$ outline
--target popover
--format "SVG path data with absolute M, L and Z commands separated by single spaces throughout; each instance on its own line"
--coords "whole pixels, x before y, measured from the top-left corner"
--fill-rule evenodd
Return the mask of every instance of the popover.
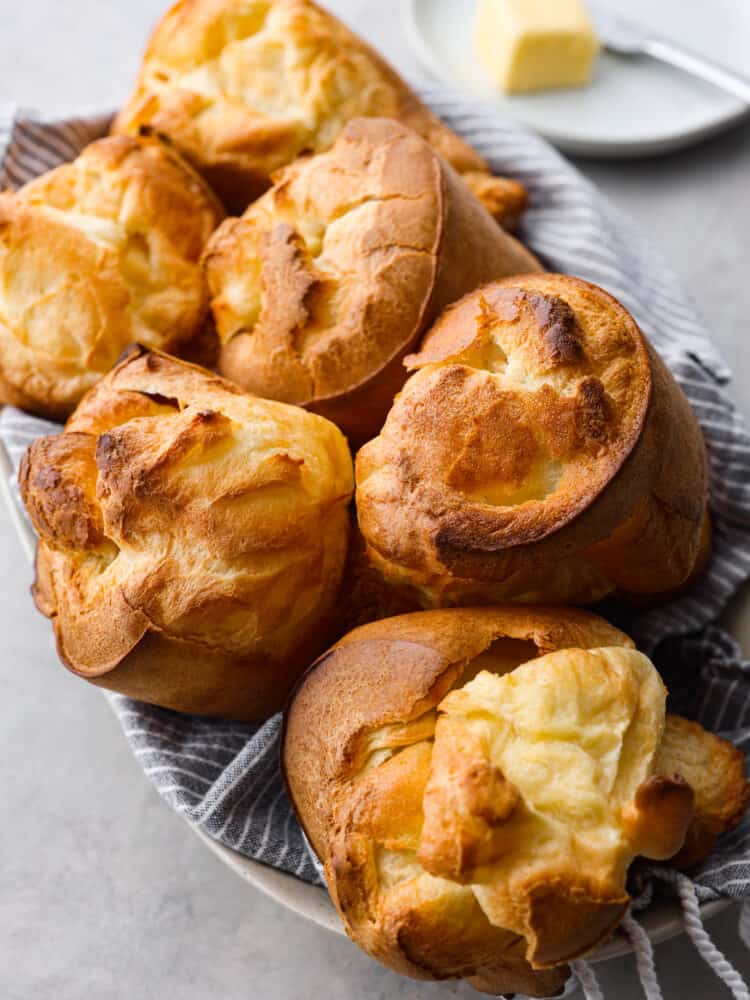
M 358 627 L 322 656 L 299 683 L 288 708 L 282 754 L 288 789 L 306 834 L 324 866 L 327 883 L 348 934 L 371 955 L 402 974 L 422 979 L 467 979 L 482 992 L 553 996 L 569 975 L 565 963 L 595 947 L 618 923 L 627 909 L 626 873 L 636 854 L 665 861 L 689 843 L 693 862 L 706 856 L 717 834 L 737 824 L 748 806 L 742 752 L 692 723 L 665 715 L 665 690 L 655 669 L 626 636 L 595 616 L 577 609 L 506 607 L 427 610 Z
M 23 499 L 39 535 L 34 594 L 39 609 L 53 620 L 61 661 L 78 676 L 131 697 L 181 711 L 251 721 L 263 720 L 281 707 L 295 678 L 330 641 L 331 614 L 345 564 L 352 479 L 351 457 L 342 433 L 325 419 L 288 405 L 254 398 L 208 372 L 161 354 L 141 351 L 126 359 L 84 398 L 61 434 L 40 438 L 30 446 L 19 473 Z
M 220 204 L 205 183 L 177 153 L 157 139 L 120 136 L 101 139 L 88 146 L 77 159 L 40 176 L 15 192 L 0 193 L 0 400 L 58 420 L 68 415 L 87 390 L 115 365 L 123 350 L 132 343 L 202 358 L 216 337 L 205 329 L 209 306 L 198 260 L 208 237 L 224 216 Z
M 349 123 L 328 152 L 298 161 L 278 174 L 274 186 L 239 217 L 227 219 L 210 238 L 203 255 L 214 320 L 221 343 L 220 371 L 245 388 L 264 396 L 305 406 L 334 420 L 356 445 L 376 434 L 407 374 L 402 359 L 444 307 L 488 280 L 540 269 L 538 262 L 520 243 L 497 226 L 449 165 L 411 129 L 392 120 L 360 118 Z
M 273 172 L 305 153 L 326 151 L 349 120 L 362 115 L 395 118 L 417 131 L 462 174 L 502 225 L 513 229 L 526 205 L 526 191 L 518 181 L 492 177 L 485 160 L 431 113 L 383 59 L 333 15 L 309 0 L 177 0 L 153 32 L 144 55 L 135 90 L 113 125 L 115 131 L 133 133 L 145 127 L 167 135 L 203 174 L 233 214 L 240 213 L 269 186 Z
M 418 353 L 405 358 L 412 374 L 394 405 L 380 434 L 360 451 L 357 460 L 357 502 L 359 522 L 372 561 L 392 584 L 413 587 L 424 607 L 504 601 L 590 604 L 612 594 L 641 601 L 658 599 L 678 589 L 701 570 L 710 549 L 706 452 L 701 429 L 682 391 L 627 311 L 603 289 L 569 276 L 539 274 L 501 280 L 474 292 L 446 311 L 426 336 Z

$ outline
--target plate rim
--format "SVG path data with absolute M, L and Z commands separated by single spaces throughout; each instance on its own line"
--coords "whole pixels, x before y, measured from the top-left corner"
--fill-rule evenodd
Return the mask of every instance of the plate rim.
M 328 893 L 323 887 L 307 883 L 290 873 L 264 864 L 220 843 L 183 815 L 182 819 L 195 836 L 232 872 L 255 889 L 296 914 L 328 931 L 343 936 L 347 935 Z M 36 547 L 36 537 L 31 526 L 18 509 L 11 487 L 14 470 L 6 447 L 0 441 L 0 495 L 25 555 L 33 565 Z M 683 912 L 676 900 L 660 899 L 638 918 L 654 945 L 675 937 L 684 931 Z M 633 948 L 627 936 L 619 927 L 609 939 L 586 957 L 591 962 L 601 962 L 631 954 Z M 731 898 L 721 898 L 699 904 L 703 921 L 712 918 L 731 905 Z M 103 692 L 107 703 L 116 716 L 114 702 Z
M 346 936 L 346 932 L 328 893 L 323 887 L 304 882 L 292 874 L 254 860 L 214 840 L 200 828 L 186 820 L 188 826 L 218 859 L 243 880 L 268 897 L 298 915 L 339 936 Z M 636 916 L 654 946 L 678 936 L 685 931 L 683 910 L 676 899 L 661 897 L 651 904 L 649 908 Z M 600 963 L 632 954 L 634 949 L 627 934 L 619 926 L 606 941 L 584 957 L 589 962 Z M 700 913 L 703 921 L 711 919 L 727 909 L 733 902 L 728 897 L 700 903 Z
M 750 106 L 738 105 L 737 111 L 716 118 L 711 122 L 691 129 L 666 133 L 662 136 L 650 139 L 616 140 L 612 139 L 588 140 L 571 137 L 552 128 L 539 128 L 531 125 L 520 116 L 514 120 L 540 135 L 562 152 L 572 155 L 603 159 L 634 159 L 665 155 L 703 142 L 750 120 Z M 399 7 L 401 26 L 408 43 L 420 66 L 431 80 L 453 88 L 466 95 L 468 99 L 482 102 L 500 113 L 500 109 L 480 94 L 475 94 L 449 77 L 423 33 L 417 10 L 424 5 L 425 0 L 400 0 Z

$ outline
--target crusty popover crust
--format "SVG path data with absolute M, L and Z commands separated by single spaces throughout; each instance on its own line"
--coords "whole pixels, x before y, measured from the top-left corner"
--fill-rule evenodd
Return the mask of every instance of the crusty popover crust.
M 355 629 L 318 660 L 300 682 L 288 705 L 281 760 L 292 801 L 310 842 L 324 864 L 328 886 L 349 935 L 372 956 L 405 975 L 429 979 L 465 978 L 485 993 L 556 994 L 569 974 L 564 963 L 592 948 L 612 931 L 626 910 L 625 872 L 636 853 L 662 859 L 691 844 L 691 863 L 708 855 L 717 834 L 739 823 L 748 801 L 741 751 L 690 722 L 664 715 L 664 687 L 650 662 L 632 648 L 632 640 L 596 616 L 577 609 L 510 606 L 433 610 L 386 619 Z
M 418 132 L 465 177 L 494 217 L 506 228 L 514 228 L 527 203 L 526 191 L 519 182 L 492 176 L 484 160 L 427 109 L 386 62 L 337 18 L 310 0 L 180 0 L 170 8 L 154 31 L 145 52 L 135 91 L 113 124 L 114 131 L 133 133 L 146 126 L 168 136 L 209 181 L 232 213 L 239 214 L 270 185 L 272 173 L 304 153 L 328 150 L 348 120 L 360 116 L 395 117 Z
M 590 604 L 612 593 L 639 600 L 663 596 L 680 587 L 702 568 L 710 547 L 706 455 L 702 432 L 684 394 L 627 311 L 614 298 L 596 286 L 569 276 L 542 274 L 501 280 L 474 292 L 447 310 L 425 337 L 420 352 L 405 359 L 413 373 L 395 403 L 380 434 L 360 451 L 356 461 L 358 518 L 372 561 L 392 584 L 413 587 L 424 607 L 504 601 Z
M 540 269 L 537 261 L 521 244 L 498 227 L 445 161 L 410 128 L 390 120 L 361 118 L 348 123 L 329 152 L 300 160 L 276 175 L 274 187 L 248 208 L 242 218 L 227 219 L 211 237 L 203 254 L 214 320 L 221 343 L 221 373 L 258 395 L 305 406 L 335 421 L 356 446 L 378 433 L 395 396 L 407 377 L 402 359 L 444 307 L 488 280 Z
M 53 620 L 60 657 L 73 672 L 95 684 L 157 705 L 188 712 L 257 722 L 280 709 L 296 677 L 330 640 L 330 617 L 345 564 L 352 479 L 351 456 L 340 430 L 323 418 L 294 407 L 253 397 L 206 371 L 162 354 L 140 351 L 124 361 L 85 397 L 61 434 L 38 439 L 29 447 L 19 474 L 23 499 L 40 537 L 34 593 L 39 609 Z
M 0 193 L 0 401 L 58 420 L 68 415 L 87 390 L 115 365 L 123 350 L 132 343 L 197 357 L 206 349 L 208 303 L 198 260 L 206 240 L 224 216 L 220 205 L 205 183 L 177 153 L 156 139 L 120 136 L 101 139 L 88 146 L 77 158 L 33 180 L 18 191 Z

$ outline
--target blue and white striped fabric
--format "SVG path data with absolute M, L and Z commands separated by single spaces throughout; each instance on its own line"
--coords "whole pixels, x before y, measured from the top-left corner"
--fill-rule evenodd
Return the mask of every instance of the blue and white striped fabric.
M 428 104 L 486 157 L 496 172 L 520 178 L 529 188 L 531 205 L 521 235 L 551 270 L 576 274 L 606 287 L 632 312 L 682 385 L 702 424 L 710 453 L 712 504 L 715 520 L 715 550 L 708 572 L 693 588 L 667 606 L 638 614 L 612 609 L 612 615 L 656 661 L 672 691 L 672 707 L 750 748 L 750 669 L 734 642 L 713 624 L 731 596 L 750 575 L 750 437 L 723 388 L 731 376 L 712 344 L 689 299 L 667 267 L 632 226 L 601 194 L 543 141 L 518 126 L 499 120 L 491 110 L 436 89 L 422 92 Z M 194 825 L 233 849 L 313 883 L 321 880 L 286 798 L 277 764 L 280 717 L 275 717 L 260 727 L 189 718 L 114 695 L 113 704 L 131 747 L 147 775 L 170 805 Z M 14 187 L 75 154 L 106 128 L 107 116 L 50 123 L 12 109 L 0 117 L 0 185 Z M 712 858 L 691 876 L 699 898 L 750 897 L 750 820 L 720 842 Z M 0 415 L 0 437 L 15 467 L 30 440 L 55 427 L 7 408 Z

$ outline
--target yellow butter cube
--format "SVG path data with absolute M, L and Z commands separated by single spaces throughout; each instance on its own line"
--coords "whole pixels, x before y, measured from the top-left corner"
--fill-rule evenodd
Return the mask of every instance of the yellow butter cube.
M 584 85 L 590 80 L 592 68 L 599 49 L 598 41 L 591 21 L 581 0 L 479 0 L 473 33 L 475 49 L 494 82 L 508 94 Z

